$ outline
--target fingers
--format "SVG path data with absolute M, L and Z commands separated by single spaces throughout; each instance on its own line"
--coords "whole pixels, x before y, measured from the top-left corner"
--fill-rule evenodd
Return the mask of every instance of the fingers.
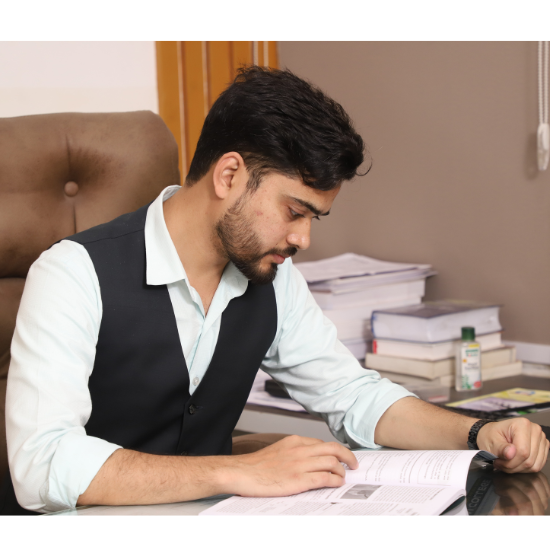
M 530 441 L 529 454 L 518 467 L 518 471 L 522 471 L 528 473 L 535 471 L 534 466 L 539 458 L 539 453 L 544 450 L 541 447 L 541 437 L 542 431 L 539 425 L 530 423 Z
M 313 445 L 321 443 L 325 443 L 321 440 L 316 438 L 304 437 L 296 435 L 293 435 L 286 437 L 274 444 L 287 447 L 293 447 Z
M 534 464 L 531 469 L 532 472 L 537 472 L 541 470 L 544 466 L 546 462 L 548 454 L 548 442 L 543 433 L 539 444 L 538 454 Z
M 329 443 L 322 443 L 318 445 L 313 445 L 306 449 L 310 456 L 333 456 L 340 462 L 344 463 L 351 469 L 356 469 L 359 464 L 354 454 L 347 448 L 335 442 L 331 442 Z
M 350 469 L 356 469 L 358 466 L 358 462 L 354 454 L 348 449 L 339 443 L 333 442 L 327 443 L 319 439 L 304 437 L 293 435 L 283 439 L 271 446 L 272 447 L 278 445 L 287 448 L 291 448 L 301 453 L 301 456 L 334 456 L 341 462 L 347 464 Z
M 311 473 L 304 476 L 304 480 L 307 485 L 307 490 L 311 490 L 325 488 L 337 488 L 342 486 L 346 482 L 343 478 L 338 475 L 326 472 L 321 472 L 317 473 Z
M 340 461 L 336 457 L 332 456 L 319 456 L 308 459 L 307 470 L 310 472 L 328 472 L 335 475 L 345 478 L 345 474 L 346 470 Z
M 350 450 L 335 442 L 326 443 L 316 439 L 291 436 L 254 453 L 235 457 L 236 473 L 232 479 L 231 492 L 244 496 L 265 497 L 287 496 L 313 489 L 341 487 L 345 482 L 346 470 L 342 462 L 352 467 L 357 467 L 357 460 Z
M 495 445 L 498 449 L 499 459 L 495 461 L 495 467 L 507 473 L 528 472 L 534 472 L 539 471 L 544 465 L 548 456 L 548 445 L 544 434 L 538 424 L 534 424 L 524 418 L 501 422 L 497 424 L 496 428 L 495 439 L 500 435 L 500 441 L 495 441 Z M 504 455 L 504 451 L 509 443 L 514 444 L 516 452 L 512 458 L 507 460 Z
M 507 429 L 508 433 L 506 439 L 516 447 L 516 452 L 512 459 L 507 460 L 501 451 L 499 455 L 503 463 L 502 466 L 508 471 L 514 471 L 523 464 L 526 459 L 528 459 L 531 453 L 531 428 L 532 424 L 526 419 L 520 418 L 513 421 L 505 421 L 509 425 L 501 427 Z M 503 450 L 505 448 L 503 444 Z

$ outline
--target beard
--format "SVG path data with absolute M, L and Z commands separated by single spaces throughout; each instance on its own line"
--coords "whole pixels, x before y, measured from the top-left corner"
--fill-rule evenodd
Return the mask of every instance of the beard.
M 220 252 L 227 257 L 248 280 L 255 284 L 267 284 L 273 281 L 277 273 L 278 264 L 273 263 L 266 269 L 262 269 L 260 260 L 271 254 L 277 254 L 283 256 L 294 256 L 297 251 L 297 247 L 289 247 L 285 249 L 271 249 L 267 251 L 262 251 L 261 241 L 254 229 L 251 221 L 244 211 L 244 207 L 247 201 L 245 197 L 249 194 L 247 190 L 224 215 L 215 226 L 215 242 Z

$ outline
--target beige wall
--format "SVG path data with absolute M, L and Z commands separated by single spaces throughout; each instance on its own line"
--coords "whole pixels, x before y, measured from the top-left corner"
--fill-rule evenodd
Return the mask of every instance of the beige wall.
M 344 186 L 329 218 L 316 222 L 311 249 L 298 255 L 297 260 L 319 259 L 347 251 L 351 251 L 387 260 L 431 263 L 440 273 L 427 282 L 428 299 L 455 298 L 503 303 L 502 318 L 506 339 L 550 345 L 550 171 L 540 173 L 536 171 L 535 136 L 537 121 L 537 43 L 518 42 L 502 43 L 366 42 L 280 42 L 280 63 L 315 83 L 344 105 L 368 145 L 375 163 L 369 175 Z
M 0 118 L 33 114 L 73 111 L 96 112 L 127 111 L 147 109 L 158 113 L 155 42 L 111 42 L 8 42 L 0 41 Z

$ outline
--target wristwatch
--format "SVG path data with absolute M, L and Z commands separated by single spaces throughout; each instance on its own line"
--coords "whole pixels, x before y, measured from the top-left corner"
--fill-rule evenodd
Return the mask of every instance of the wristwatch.
M 494 420 L 482 419 L 475 422 L 470 429 L 468 438 L 467 445 L 470 450 L 479 450 L 477 443 L 477 437 L 480 429 L 486 424 L 491 422 L 495 422 Z

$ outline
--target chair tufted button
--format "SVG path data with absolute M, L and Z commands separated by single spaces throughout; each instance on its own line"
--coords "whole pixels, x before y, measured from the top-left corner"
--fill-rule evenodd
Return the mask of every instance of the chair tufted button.
M 196 412 L 196 407 L 192 404 L 191 404 L 188 409 L 189 414 L 192 415 Z
M 73 197 L 78 193 L 79 189 L 77 182 L 70 181 L 65 184 L 64 189 L 65 194 L 70 197 Z

